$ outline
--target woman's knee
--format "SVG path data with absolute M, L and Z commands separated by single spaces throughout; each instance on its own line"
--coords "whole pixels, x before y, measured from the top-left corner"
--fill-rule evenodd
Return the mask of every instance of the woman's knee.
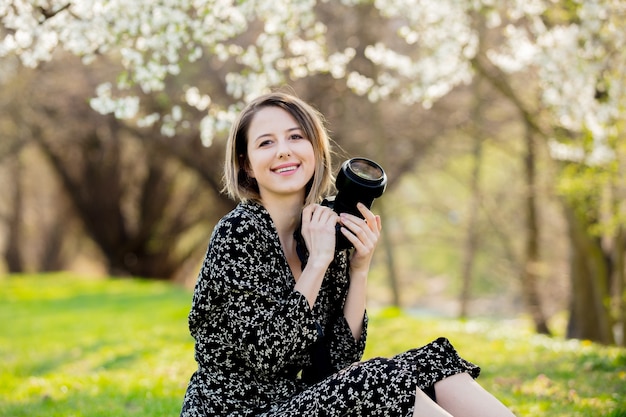
M 415 399 L 415 403 L 413 411 L 413 417 L 451 417 L 451 415 L 437 404 L 427 395 L 423 391 L 418 388 L 416 392 Z

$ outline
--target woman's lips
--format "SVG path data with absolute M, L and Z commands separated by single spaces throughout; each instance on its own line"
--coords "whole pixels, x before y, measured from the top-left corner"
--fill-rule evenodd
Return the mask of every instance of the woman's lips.
M 299 164 L 286 164 L 278 166 L 272 169 L 273 172 L 282 175 L 289 174 L 295 171 L 299 168 Z

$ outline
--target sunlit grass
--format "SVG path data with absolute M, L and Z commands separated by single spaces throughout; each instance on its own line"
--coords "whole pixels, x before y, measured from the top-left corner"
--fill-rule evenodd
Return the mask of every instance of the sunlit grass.
M 136 280 L 83 280 L 64 275 L 39 277 L 19 277 L 1 281 L 0 318 L 5 325 L 0 340 L 2 363 L 0 374 L 0 416 L 170 416 L 176 414 L 193 365 L 192 342 L 186 328 L 186 316 L 190 300 L 190 292 L 167 284 Z
M 106 280 L 82 279 L 64 273 L 45 276 L 23 276 L 0 279 L 0 319 L 3 323 L 0 335 L 0 416 L 173 416 L 178 414 L 187 382 L 195 367 L 192 340 L 188 333 L 186 320 L 192 292 L 169 284 L 142 280 Z M 422 318 L 392 309 L 370 311 L 369 342 L 366 357 L 388 356 L 425 343 L 440 336 L 448 337 L 464 357 L 483 367 L 480 382 L 514 410 L 518 416 L 599 416 L 626 417 L 626 350 L 599 346 L 590 343 L 534 336 L 523 320 L 500 322 Z
M 368 355 L 390 355 L 427 342 L 439 336 L 445 336 L 449 338 L 463 357 L 481 366 L 482 370 L 479 382 L 506 404 L 519 416 L 626 416 L 626 350 L 614 347 L 603 347 L 586 341 L 566 340 L 533 334 L 528 324 L 522 320 L 491 321 L 412 318 L 401 312 L 391 309 L 379 313 L 372 318 Z

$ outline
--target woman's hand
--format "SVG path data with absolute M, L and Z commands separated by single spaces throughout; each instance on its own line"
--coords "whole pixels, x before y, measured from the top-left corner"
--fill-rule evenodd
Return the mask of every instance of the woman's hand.
M 344 235 L 353 245 L 355 249 L 350 261 L 351 272 L 367 272 L 369 268 L 374 251 L 377 245 L 382 227 L 381 219 L 379 215 L 375 215 L 364 205 L 360 203 L 356 206 L 360 212 L 364 216 L 364 220 L 358 217 L 350 214 L 344 213 L 340 214 L 341 231 Z
M 339 221 L 339 217 L 331 208 L 316 204 L 311 204 L 303 209 L 302 218 L 302 236 L 306 244 L 309 254 L 308 263 L 314 262 L 318 262 L 326 267 L 330 264 L 334 257 L 336 238 L 336 226 Z

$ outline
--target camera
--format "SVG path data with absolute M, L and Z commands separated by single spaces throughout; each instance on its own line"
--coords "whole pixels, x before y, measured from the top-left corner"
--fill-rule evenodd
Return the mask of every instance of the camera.
M 335 183 L 337 194 L 324 200 L 322 205 L 332 208 L 337 214 L 344 213 L 348 213 L 363 218 L 357 207 L 358 202 L 363 204 L 369 209 L 372 205 L 374 199 L 380 197 L 383 193 L 386 187 L 387 181 L 387 177 L 382 167 L 374 161 L 360 157 L 347 160 L 343 163 L 337 175 Z M 341 226 L 337 225 L 336 250 L 350 249 L 354 246 L 351 243 L 340 231 Z

